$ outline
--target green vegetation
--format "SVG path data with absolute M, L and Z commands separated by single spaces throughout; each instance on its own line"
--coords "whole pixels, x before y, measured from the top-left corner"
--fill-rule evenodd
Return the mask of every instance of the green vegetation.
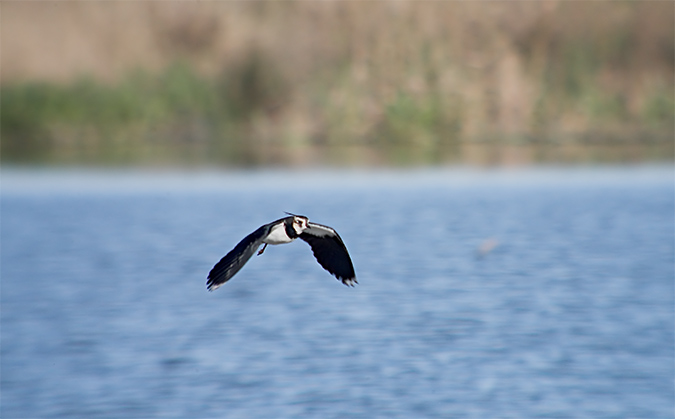
M 142 69 L 142 62 L 109 80 L 92 74 L 65 82 L 17 78 L 3 81 L 0 92 L 1 157 L 3 162 L 66 164 L 214 164 L 235 166 L 329 164 L 440 164 L 444 163 L 519 164 L 538 162 L 611 162 L 673 159 L 675 130 L 675 94 L 672 75 L 675 70 L 675 35 L 671 17 L 675 7 L 669 2 L 625 2 L 524 4 L 490 3 L 490 12 L 471 2 L 390 3 L 378 2 L 281 3 L 259 2 L 249 5 L 237 3 L 237 13 L 255 23 L 227 31 L 259 40 L 224 60 L 217 50 L 218 13 L 186 14 L 186 22 L 154 30 L 161 34 L 171 33 L 166 64 L 157 70 Z M 220 65 L 205 71 L 198 63 L 207 55 Z M 229 13 L 231 3 L 207 5 Z M 208 32 L 193 32 L 207 26 Z
M 139 70 L 113 85 L 104 84 L 88 78 L 66 85 L 43 83 L 22 83 L 3 86 L 0 96 L 3 140 L 2 156 L 4 161 L 31 162 L 69 162 L 122 163 L 176 161 L 184 158 L 202 160 L 211 154 L 214 139 L 236 131 L 233 126 L 243 119 L 246 108 L 232 106 L 233 101 L 228 95 L 229 87 L 198 76 L 186 64 L 175 64 L 158 76 Z M 245 94 L 238 91 L 229 96 Z

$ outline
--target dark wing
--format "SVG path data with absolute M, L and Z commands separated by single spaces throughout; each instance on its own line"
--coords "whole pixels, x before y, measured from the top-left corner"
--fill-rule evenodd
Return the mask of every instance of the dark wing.
M 353 266 L 347 250 L 342 240 L 335 230 L 330 227 L 310 222 L 307 227 L 299 237 L 310 245 L 314 255 L 320 265 L 326 270 L 332 274 L 346 285 L 353 286 L 357 283 Z
M 247 236 L 242 240 L 214 266 L 208 275 L 207 288 L 209 291 L 213 291 L 233 277 L 246 263 L 252 256 L 263 242 L 263 240 L 269 233 L 272 224 L 266 224 Z

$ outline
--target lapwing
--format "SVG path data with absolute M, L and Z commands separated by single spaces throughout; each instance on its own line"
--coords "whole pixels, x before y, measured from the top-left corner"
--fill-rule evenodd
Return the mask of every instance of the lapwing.
M 339 235 L 333 228 L 312 222 L 305 216 L 286 213 L 288 216 L 262 226 L 244 238 L 212 268 L 208 275 L 207 290 L 213 291 L 232 278 L 248 261 L 261 245 L 264 245 L 256 254 L 261 255 L 269 244 L 274 245 L 290 243 L 299 237 L 309 244 L 318 263 L 326 270 L 347 286 L 354 286 L 357 282 L 352 262 L 345 245 Z

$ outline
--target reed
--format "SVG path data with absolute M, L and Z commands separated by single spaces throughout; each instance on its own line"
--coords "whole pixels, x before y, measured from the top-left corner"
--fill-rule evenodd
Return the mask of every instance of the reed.
M 201 2 L 195 3 L 87 2 L 9 2 L 2 5 L 3 65 L 1 92 L 2 161 L 38 163 L 286 165 L 329 164 L 439 164 L 448 163 L 513 164 L 545 162 L 672 160 L 675 117 L 673 74 L 675 70 L 675 31 L 672 21 L 675 5 L 671 2 L 550 2 Z M 68 60 L 54 60 L 54 43 Z M 124 20 L 126 30 L 115 29 L 114 23 Z

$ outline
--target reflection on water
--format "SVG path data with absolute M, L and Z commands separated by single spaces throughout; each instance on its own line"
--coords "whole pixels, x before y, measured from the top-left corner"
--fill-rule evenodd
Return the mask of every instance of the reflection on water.
M 518 172 L 426 171 L 419 172 L 247 173 L 135 173 L 3 171 L 2 176 L 2 418 L 293 417 L 462 417 L 671 418 L 673 406 L 673 254 L 673 179 L 671 167 L 592 170 L 537 170 Z M 317 264 L 305 242 L 268 248 L 262 256 L 254 258 L 234 279 L 212 294 L 205 290 L 206 273 L 219 258 L 254 228 L 283 215 L 283 210 L 303 214 L 337 228 L 346 243 L 357 269 L 358 287 L 344 287 Z

